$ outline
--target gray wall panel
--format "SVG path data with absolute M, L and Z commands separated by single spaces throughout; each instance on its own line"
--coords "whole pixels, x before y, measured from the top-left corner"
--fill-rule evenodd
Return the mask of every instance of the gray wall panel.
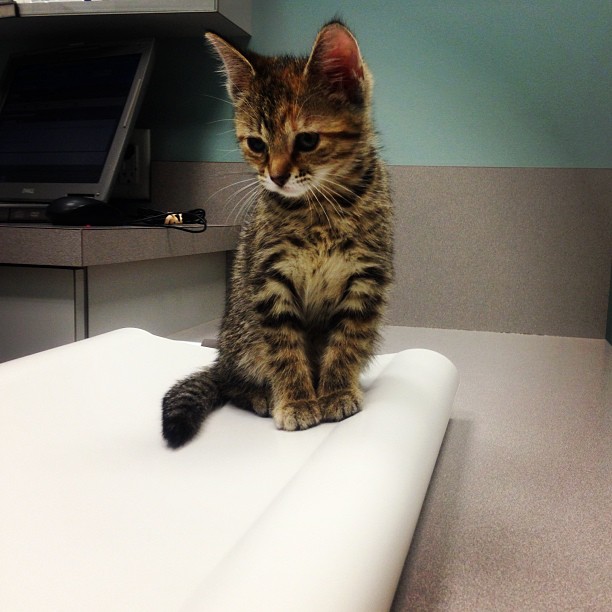
M 387 319 L 394 325 L 601 338 L 605 337 L 612 254 L 612 169 L 572 169 L 390 166 L 396 213 L 396 254 L 397 276 Z M 160 207 L 171 205 L 185 209 L 204 206 L 212 224 L 237 224 L 252 194 L 249 173 L 243 163 L 156 162 L 153 167 L 153 198 Z
M 396 263 L 398 272 L 389 314 L 390 323 L 400 325 L 603 338 L 605 334 L 612 251 L 612 170 L 496 168 L 421 167 L 395 166 L 390 169 L 396 207 Z

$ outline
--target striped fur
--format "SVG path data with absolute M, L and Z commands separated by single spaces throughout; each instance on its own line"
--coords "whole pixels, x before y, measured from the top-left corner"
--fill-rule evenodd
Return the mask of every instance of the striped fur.
M 208 33 L 207 38 L 224 63 L 228 91 L 235 107 L 236 135 L 248 163 L 259 173 L 258 197 L 243 228 L 235 260 L 230 291 L 220 334 L 218 359 L 212 367 L 175 384 L 163 400 L 163 433 L 169 447 L 178 447 L 193 438 L 209 411 L 227 402 L 273 418 L 277 428 L 288 430 L 306 429 L 325 421 L 338 421 L 359 411 L 361 402 L 360 373 L 374 352 L 392 273 L 392 211 L 386 170 L 378 155 L 371 119 L 371 78 L 352 33 L 342 24 L 334 21 L 320 30 L 309 58 L 270 57 L 241 53 L 217 36 Z

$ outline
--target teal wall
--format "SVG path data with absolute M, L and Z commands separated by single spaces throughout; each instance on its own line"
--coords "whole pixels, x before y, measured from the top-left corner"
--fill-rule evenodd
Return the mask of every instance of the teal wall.
M 607 0 L 370 0 L 254 0 L 252 50 L 264 53 L 308 53 L 319 26 L 338 13 L 355 32 L 375 79 L 375 115 L 387 161 L 393 164 L 422 165 L 585 167 L 611 167 L 612 159 L 612 3 Z M 231 107 L 215 98 L 225 98 L 203 40 L 166 40 L 159 45 L 158 64 L 141 122 L 153 128 L 154 158 L 168 160 L 234 161 L 239 159 L 231 131 Z
M 612 167 L 612 1 L 600 0 L 253 0 L 253 34 L 249 47 L 263 53 L 308 53 L 318 27 L 338 13 L 356 33 L 365 57 L 375 77 L 375 114 L 385 157 L 392 164 L 437 165 L 556 167 Z M 202 38 L 159 40 L 156 67 L 139 123 L 152 129 L 154 159 L 182 161 L 237 161 L 239 156 L 231 130 L 231 108 L 226 102 L 214 61 Z M 24 44 L 0 42 L 0 69 L 8 52 Z

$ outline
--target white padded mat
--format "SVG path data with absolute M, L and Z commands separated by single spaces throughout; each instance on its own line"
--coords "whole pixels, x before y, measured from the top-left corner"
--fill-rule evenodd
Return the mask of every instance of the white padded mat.
M 175 452 L 165 448 L 160 435 L 160 400 L 173 381 L 214 359 L 215 351 L 192 344 L 159 338 L 141 330 L 125 329 L 0 365 L 0 497 L 0 611 L 34 611 L 238 611 L 373 612 L 389 608 L 445 431 L 458 382 L 457 370 L 447 359 L 432 351 L 414 350 L 378 357 L 363 378 L 366 394 L 364 411 L 338 424 L 324 424 L 303 432 L 277 432 L 272 421 L 229 406 L 213 413 L 194 442 Z

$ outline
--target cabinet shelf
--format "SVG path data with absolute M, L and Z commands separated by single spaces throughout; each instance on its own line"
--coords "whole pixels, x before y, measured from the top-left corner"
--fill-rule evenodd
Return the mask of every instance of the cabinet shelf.
M 69 0 L 58 2 L 34 1 L 36 2 L 18 2 L 19 16 L 0 19 L 0 36 L 3 40 L 16 39 L 49 39 L 61 37 L 69 39 L 95 39 L 149 37 L 188 37 L 201 36 L 205 30 L 213 30 L 228 38 L 238 39 L 250 36 L 251 28 L 251 0 Z

